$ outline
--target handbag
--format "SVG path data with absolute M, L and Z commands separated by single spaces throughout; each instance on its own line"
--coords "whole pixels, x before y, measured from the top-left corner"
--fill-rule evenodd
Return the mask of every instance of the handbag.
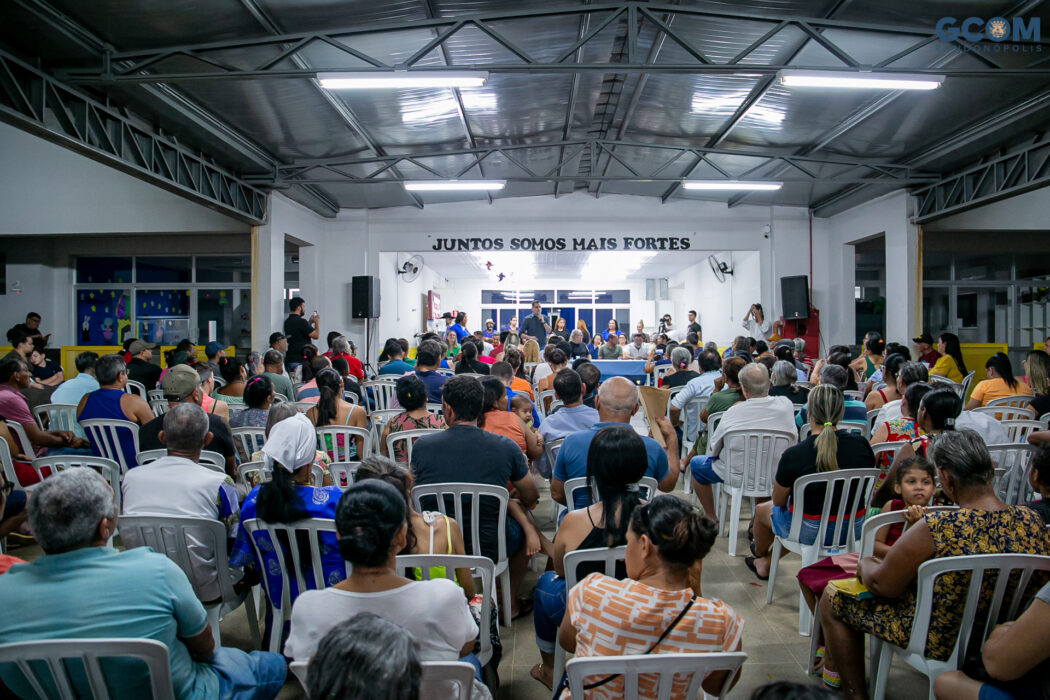
M 691 608 L 696 599 L 695 593 L 682 610 L 658 638 L 642 655 L 647 655 L 654 651 L 655 649 L 670 633 L 685 616 Z M 622 676 L 622 674 L 613 674 L 593 683 L 585 685 L 583 689 L 588 690 L 600 687 Z M 553 696 L 553 700 L 559 700 L 567 688 L 567 674 L 563 674 L 555 691 Z

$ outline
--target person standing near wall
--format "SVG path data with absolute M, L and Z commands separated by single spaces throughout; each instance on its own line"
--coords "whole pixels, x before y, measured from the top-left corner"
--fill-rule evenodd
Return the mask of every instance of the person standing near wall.
M 290 371 L 303 363 L 303 348 L 310 343 L 311 339 L 319 339 L 319 317 L 316 310 L 308 320 L 304 319 L 305 309 L 305 300 L 300 297 L 295 297 L 289 301 L 290 313 L 284 323 L 284 333 L 287 338 L 287 353 L 285 359 L 286 365 Z
M 552 330 L 546 318 L 541 313 L 541 301 L 534 301 L 531 306 L 532 314 L 522 322 L 521 331 L 522 340 L 527 342 L 530 338 L 536 340 L 540 347 L 546 346 L 547 335 Z

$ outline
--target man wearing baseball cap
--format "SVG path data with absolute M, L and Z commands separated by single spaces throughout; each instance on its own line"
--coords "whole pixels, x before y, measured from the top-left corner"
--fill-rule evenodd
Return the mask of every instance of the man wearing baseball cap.
M 140 339 L 135 339 L 128 348 L 131 359 L 127 366 L 127 373 L 128 379 L 141 383 L 146 388 L 147 392 L 156 389 L 162 370 L 159 366 L 151 362 L 152 352 L 157 346 Z
M 282 358 L 288 349 L 288 343 L 287 336 L 278 331 L 271 334 L 269 338 L 269 342 L 270 348 L 282 354 Z
M 166 371 L 160 383 L 165 398 L 169 403 L 169 409 L 181 403 L 191 403 L 200 406 L 203 399 L 203 392 L 198 371 L 187 365 L 175 365 Z M 207 448 L 223 455 L 226 463 L 226 473 L 236 479 L 235 448 L 231 432 L 224 421 L 213 414 L 208 414 L 208 430 L 213 436 Z M 159 437 L 164 425 L 164 416 L 160 415 L 142 426 L 139 431 L 139 450 L 165 449 L 165 445 Z
M 940 353 L 933 347 L 934 339 L 929 333 L 924 331 L 919 336 L 912 338 L 912 342 L 916 345 L 919 355 L 918 360 L 927 364 L 928 367 L 932 367 L 940 357 Z
M 222 344 L 216 341 L 210 341 L 205 346 L 205 354 L 207 359 L 207 363 L 212 369 L 215 376 L 221 376 L 218 363 L 220 358 L 225 357 L 224 348 Z

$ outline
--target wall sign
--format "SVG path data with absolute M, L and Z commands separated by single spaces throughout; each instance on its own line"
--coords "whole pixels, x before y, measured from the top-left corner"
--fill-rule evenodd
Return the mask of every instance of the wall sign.
M 691 241 L 689 237 L 643 237 L 624 236 L 620 237 L 551 237 L 541 238 L 531 237 L 509 238 L 496 237 L 454 238 L 437 238 L 430 249 L 436 251 L 542 251 L 639 250 L 653 251 L 690 249 Z

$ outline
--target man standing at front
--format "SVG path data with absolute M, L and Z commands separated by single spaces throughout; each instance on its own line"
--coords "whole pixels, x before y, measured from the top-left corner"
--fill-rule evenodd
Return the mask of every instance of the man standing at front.
M 541 313 L 541 302 L 535 300 L 531 306 L 532 314 L 525 319 L 521 326 L 521 334 L 523 342 L 531 338 L 536 340 L 542 349 L 546 344 L 547 334 L 552 330 L 546 319 Z
M 296 297 L 289 301 L 290 313 L 284 323 L 284 333 L 287 338 L 287 353 L 285 359 L 286 366 L 291 370 L 303 364 L 303 348 L 319 336 L 319 317 L 315 311 L 308 320 L 304 319 L 305 309 L 305 300 L 300 297 Z

